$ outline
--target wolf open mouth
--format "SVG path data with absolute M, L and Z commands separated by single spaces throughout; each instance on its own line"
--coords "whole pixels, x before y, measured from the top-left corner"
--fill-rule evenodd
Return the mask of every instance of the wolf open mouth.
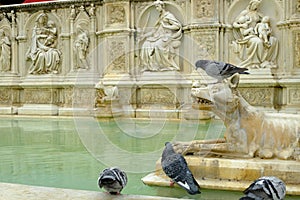
M 197 101 L 192 105 L 193 108 L 203 110 L 211 110 L 212 106 L 213 106 L 213 102 L 207 99 L 203 98 L 197 97 Z

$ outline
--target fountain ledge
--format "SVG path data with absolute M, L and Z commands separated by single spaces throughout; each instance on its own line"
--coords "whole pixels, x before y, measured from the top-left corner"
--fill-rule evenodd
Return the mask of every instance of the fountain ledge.
M 185 156 L 187 162 L 190 168 L 201 188 L 212 189 L 236 191 L 244 191 L 252 182 L 252 181 L 262 176 L 276 176 L 284 180 L 287 186 L 287 194 L 292 195 L 300 195 L 300 184 L 298 178 L 300 175 L 300 162 L 291 160 L 268 160 L 255 158 L 251 159 L 240 159 L 236 158 L 232 159 L 222 158 L 209 158 L 193 156 Z M 146 185 L 169 186 L 170 180 L 164 173 L 161 168 L 160 159 L 156 162 L 156 171 L 142 178 L 142 180 Z
M 107 193 L 103 192 L 90 191 L 80 190 L 67 189 L 47 187 L 35 186 L 24 185 L 18 184 L 4 183 L 0 183 L 0 200 L 18 200 L 22 199 L 31 200 L 41 199 L 62 200 L 60 199 L 69 200 L 113 200 L 111 199 L 118 200 L 158 200 L 163 199 L 161 197 L 155 196 L 133 195 L 126 194 L 116 195 L 111 195 Z M 176 200 L 176 198 L 163 197 L 165 200 Z

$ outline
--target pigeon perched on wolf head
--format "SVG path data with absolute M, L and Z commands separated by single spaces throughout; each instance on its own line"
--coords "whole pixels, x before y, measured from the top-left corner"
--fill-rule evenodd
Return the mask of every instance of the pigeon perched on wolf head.
M 245 72 L 249 69 L 245 68 L 241 68 L 231 64 L 219 61 L 203 60 L 199 60 L 195 63 L 196 69 L 200 68 L 204 70 L 207 74 L 208 75 L 218 80 L 218 82 L 222 82 L 223 80 L 232 76 L 232 75 L 236 73 L 243 74 L 250 74 L 247 72 Z
M 266 177 L 266 176 L 258 179 L 253 182 L 244 192 L 245 196 L 239 199 L 242 200 L 283 200 L 285 196 L 286 192 L 286 187 L 283 181 L 274 176 Z
M 103 188 L 102 187 L 108 192 L 111 194 L 119 194 L 126 185 L 127 183 L 127 176 L 125 172 L 116 167 L 110 167 L 112 168 L 107 168 L 102 171 L 99 176 L 98 180 L 98 184 L 99 188 Z
M 180 154 L 175 152 L 170 142 L 165 142 L 165 147 L 162 154 L 161 162 L 162 168 L 166 175 L 169 177 L 181 187 L 185 189 L 188 193 L 193 195 L 195 194 L 199 194 L 200 192 L 200 187 L 194 177 L 190 170 L 184 157 Z

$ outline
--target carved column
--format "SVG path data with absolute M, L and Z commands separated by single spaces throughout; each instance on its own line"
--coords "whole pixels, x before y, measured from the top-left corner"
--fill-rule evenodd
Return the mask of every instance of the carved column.
M 91 71 L 99 72 L 96 66 L 97 58 L 96 54 L 98 53 L 93 53 L 93 51 L 95 51 L 97 52 L 96 28 L 96 21 L 95 8 L 94 4 L 91 4 L 91 6 L 89 10 L 90 22 L 90 29 L 89 33 L 90 43 L 89 47 L 90 51 L 90 55 L 91 53 L 92 55 L 90 58 L 90 65 Z
M 18 12 L 17 14 L 18 32 L 19 30 L 18 35 L 16 38 L 16 39 L 18 42 L 18 51 L 20 54 L 21 52 L 23 56 L 18 57 L 18 60 L 15 56 L 14 58 L 17 60 L 12 62 L 15 63 L 16 61 L 18 68 L 18 70 L 21 76 L 25 76 L 27 73 L 26 58 L 26 54 L 27 50 L 26 47 L 26 43 L 28 39 L 28 36 L 26 36 L 25 29 L 25 25 L 26 13 L 24 12 Z
M 74 5 L 72 5 L 71 8 L 70 19 L 69 17 L 70 21 L 70 48 L 69 52 L 71 60 L 70 58 L 70 63 L 71 69 L 70 67 L 70 72 L 74 72 L 75 71 L 74 66 L 74 54 L 73 49 L 74 49 L 75 33 L 74 23 L 76 16 L 76 11 Z

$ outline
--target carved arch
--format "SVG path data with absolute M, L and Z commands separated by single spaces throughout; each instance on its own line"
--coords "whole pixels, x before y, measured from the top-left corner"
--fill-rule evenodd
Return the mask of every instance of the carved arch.
M 151 13 L 156 8 L 152 2 L 151 4 L 145 7 L 142 11 L 137 18 L 137 26 L 140 28 L 150 26 L 148 25 L 153 25 L 154 21 L 148 21 L 148 18 L 151 18 L 153 20 L 157 19 L 159 14 L 158 13 L 157 11 L 154 11 L 155 15 Z M 164 1 L 166 10 L 170 11 L 183 25 L 185 22 L 184 17 L 182 13 L 184 13 L 181 7 L 180 7 L 176 4 L 169 2 L 165 2 Z M 151 17 L 149 17 L 150 15 L 150 12 L 151 14 Z M 152 22 L 152 24 L 150 23 Z
M 269 0 L 267 1 L 261 1 L 261 3 L 258 9 L 258 12 L 263 13 L 261 14 L 270 16 L 271 20 L 272 28 L 274 32 L 274 35 L 278 35 L 279 31 L 276 25 L 279 21 L 283 20 L 283 10 L 281 6 L 279 5 L 277 1 L 273 0 Z M 228 14 L 225 18 L 225 22 L 228 24 L 232 24 L 235 19 L 239 14 L 242 10 L 246 9 L 247 5 L 249 4 L 249 0 L 240 0 L 232 3 L 228 10 Z

